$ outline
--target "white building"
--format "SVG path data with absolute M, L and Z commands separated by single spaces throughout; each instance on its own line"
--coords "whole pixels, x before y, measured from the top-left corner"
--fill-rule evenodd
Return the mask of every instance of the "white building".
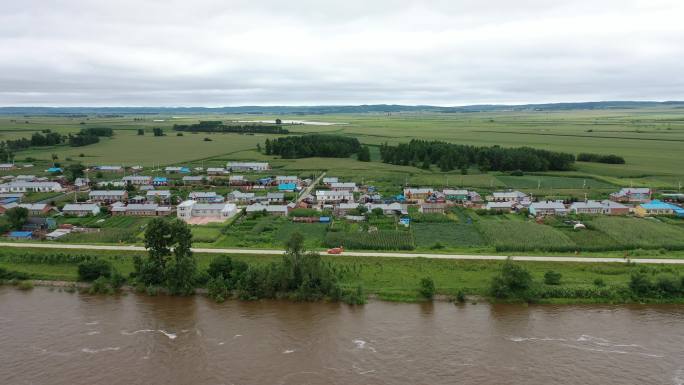
M 276 184 L 292 184 L 299 185 L 300 183 L 300 179 L 296 176 L 276 176 L 275 179 Z
M 559 215 L 563 215 L 567 214 L 567 210 L 563 202 L 559 201 L 541 201 L 539 202 L 535 202 L 530 204 L 529 209 L 530 214 L 538 217 L 545 216 Z
M 187 199 L 196 201 L 200 203 L 222 203 L 225 199 L 223 196 L 219 195 L 215 192 L 190 192 Z
M 493 201 L 491 201 L 486 204 L 486 210 L 496 211 L 509 212 L 515 209 L 517 205 L 517 203 L 513 201 L 503 201 L 499 202 Z
M 133 175 L 129 176 L 122 177 L 122 181 L 128 184 L 136 186 L 146 185 L 150 185 L 152 182 L 152 177 L 150 176 L 144 176 Z
M 171 193 L 169 190 L 151 190 L 146 192 L 146 196 L 147 202 L 153 203 L 170 204 Z
M 368 212 L 372 212 L 373 210 L 378 209 L 382 210 L 384 215 L 395 215 L 393 214 L 407 215 L 408 213 L 407 209 L 399 203 L 395 202 L 388 204 L 378 204 L 368 203 L 364 206 L 368 209 Z
M 331 183 L 330 186 L 331 190 L 336 191 L 347 191 L 354 192 L 358 191 L 358 188 L 355 182 L 336 182 L 335 183 Z
M 100 212 L 100 208 L 97 204 L 87 203 L 70 203 L 72 204 L 67 204 L 63 207 L 62 212 L 66 215 L 72 215 L 81 217 L 91 215 L 98 215 Z
M 488 197 L 488 200 L 498 202 L 508 202 L 506 201 L 521 202 L 528 198 L 527 194 L 519 191 L 507 191 L 503 192 L 494 192 L 491 197 Z
M 34 182 L 16 180 L 8 183 L 0 184 L 0 193 L 13 192 L 59 192 L 64 191 L 62 187 L 59 183 L 55 182 Z
M 207 174 L 210 175 L 224 175 L 228 173 L 228 171 L 227 170 L 223 168 L 209 167 L 208 169 L 207 167 Z
M 353 202 L 354 198 L 353 194 L 349 191 L 342 191 L 320 190 L 316 190 L 316 199 L 318 203 L 324 203 L 322 204 L 331 203 L 337 203 L 345 201 L 349 202 Z
M 269 163 L 265 162 L 228 162 L 226 169 L 232 172 L 235 171 L 265 171 L 270 169 Z
M 585 202 L 573 202 L 570 207 L 570 211 L 574 214 L 585 214 L 589 215 L 604 214 L 604 206 L 601 202 L 589 200 Z
M 246 213 L 252 213 L 265 212 L 269 214 L 269 215 L 284 216 L 288 214 L 288 205 L 265 205 L 258 203 L 246 206 Z
M 253 193 L 244 193 L 238 190 L 235 190 L 228 195 L 228 200 L 237 202 L 243 204 L 248 203 L 254 200 L 255 198 L 255 194 Z
M 185 222 L 195 224 L 202 224 L 212 222 L 222 222 L 234 216 L 238 212 L 236 204 L 230 203 L 202 203 L 192 200 L 186 200 L 177 206 L 177 217 Z

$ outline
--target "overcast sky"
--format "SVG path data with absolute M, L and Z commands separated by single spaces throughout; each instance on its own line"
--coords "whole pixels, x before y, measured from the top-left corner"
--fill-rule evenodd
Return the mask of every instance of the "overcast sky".
M 192 106 L 295 105 L 387 103 L 446 105 L 616 100 L 684 100 L 684 0 L 433 0 L 411 1 L 367 0 L 158 0 L 127 0 L 105 1 L 79 0 L 4 0 L 0 17 L 0 106 Z

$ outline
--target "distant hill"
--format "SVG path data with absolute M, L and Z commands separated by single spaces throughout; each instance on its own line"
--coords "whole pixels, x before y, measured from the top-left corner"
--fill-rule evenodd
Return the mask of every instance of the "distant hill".
M 298 115 L 358 113 L 385 113 L 418 112 L 462 113 L 477 112 L 518 111 L 550 111 L 583 110 L 630 109 L 661 107 L 684 108 L 684 101 L 653 102 L 649 101 L 603 101 L 595 102 L 561 103 L 510 105 L 477 105 L 448 107 L 424 105 L 398 105 L 388 104 L 366 105 L 304 106 L 247 106 L 210 108 L 204 107 L 0 107 L 0 115 L 25 115 L 29 116 L 52 115 L 87 115 L 99 114 L 103 115 L 180 114 L 256 114 L 273 115 L 277 114 Z

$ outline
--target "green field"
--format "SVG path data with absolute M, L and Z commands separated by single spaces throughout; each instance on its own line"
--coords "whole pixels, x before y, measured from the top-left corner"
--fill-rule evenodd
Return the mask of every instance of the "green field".
M 63 163 L 68 158 L 90 164 L 141 164 L 145 166 L 175 164 L 195 164 L 216 165 L 235 159 L 270 160 L 275 167 L 290 171 L 326 170 L 344 177 L 364 178 L 378 182 L 399 180 L 418 185 L 425 184 L 455 185 L 491 188 L 504 186 L 534 190 L 541 184 L 541 193 L 580 193 L 589 190 L 609 191 L 620 185 L 647 185 L 660 188 L 677 188 L 679 182 L 684 180 L 684 171 L 673 160 L 681 156 L 681 149 L 684 142 L 684 110 L 673 108 L 658 107 L 627 110 L 584 110 L 549 112 L 490 112 L 459 114 L 422 113 L 378 114 L 350 114 L 303 116 L 277 116 L 283 119 L 311 120 L 347 123 L 343 125 L 323 126 L 294 125 L 287 128 L 293 133 L 324 132 L 355 136 L 365 145 L 406 142 L 414 138 L 425 138 L 472 145 L 526 146 L 573 153 L 586 152 L 621 155 L 626 159 L 627 165 L 612 165 L 592 163 L 578 163 L 574 172 L 517 177 L 478 174 L 477 170 L 470 170 L 472 175 L 444 174 L 434 170 L 427 171 L 408 166 L 392 166 L 379 163 L 376 149 L 371 152 L 375 162 L 363 163 L 350 159 L 314 159 L 282 160 L 258 153 L 254 147 L 272 135 L 208 134 L 185 134 L 179 138 L 171 128 L 174 123 L 189 124 L 204 120 L 272 120 L 274 116 L 213 115 L 97 117 L 79 118 L 53 116 L 39 117 L 0 116 L 0 140 L 28 137 L 35 131 L 47 129 L 62 133 L 74 133 L 84 127 L 113 127 L 115 135 L 96 144 L 77 148 L 62 146 L 21 151 L 16 155 L 19 161 L 27 157 L 49 163 L 51 154 L 56 152 Z M 163 128 L 168 134 L 163 137 L 154 137 L 150 131 L 154 127 Z M 143 137 L 136 134 L 138 127 L 147 130 Z M 203 141 L 207 136 L 213 141 Z

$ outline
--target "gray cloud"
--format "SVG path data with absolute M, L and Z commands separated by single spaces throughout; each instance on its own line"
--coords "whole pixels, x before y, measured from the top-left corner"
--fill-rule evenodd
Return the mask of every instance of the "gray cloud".
M 680 70 L 684 52 L 684 3 L 676 0 L 583 0 L 551 2 L 547 0 L 497 1 L 454 0 L 408 1 L 375 0 L 319 1 L 176 0 L 96 2 L 83 0 L 42 1 L 28 0 L 6 3 L 0 17 L 0 105 L 213 106 L 267 104 L 333 104 L 396 103 L 448 105 L 603 100 L 684 100 L 684 78 Z

